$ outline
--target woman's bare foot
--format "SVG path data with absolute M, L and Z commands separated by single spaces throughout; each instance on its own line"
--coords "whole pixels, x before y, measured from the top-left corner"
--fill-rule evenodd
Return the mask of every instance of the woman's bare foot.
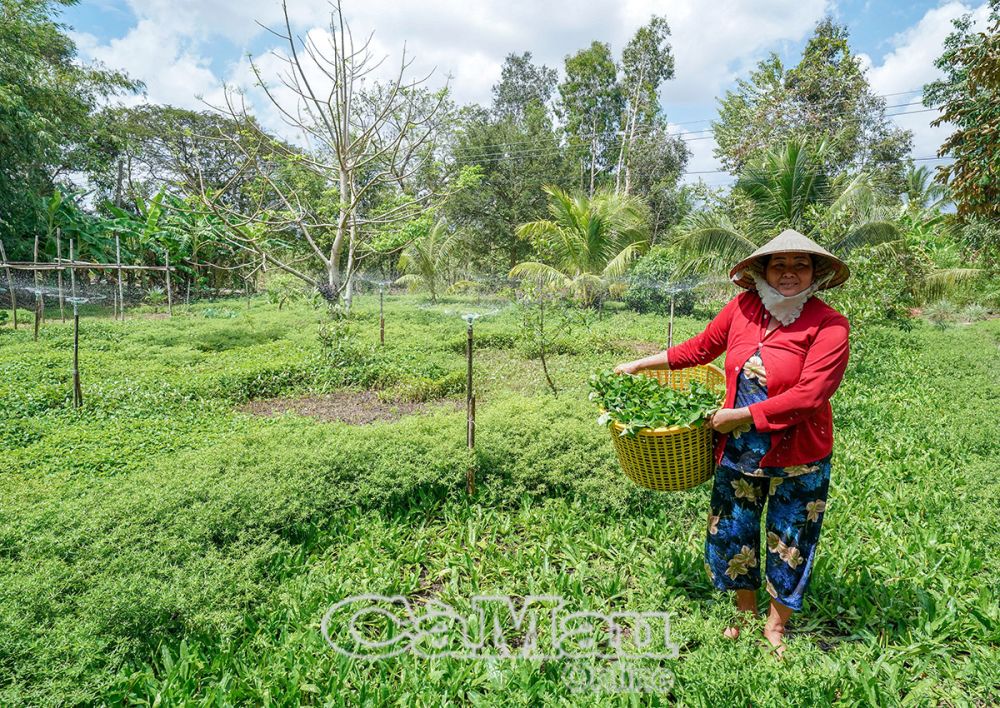
M 736 590 L 736 596 L 735 600 L 737 609 L 740 613 L 748 613 L 754 618 L 758 618 L 756 602 L 756 592 L 753 590 Z M 723 633 L 724 637 L 735 640 L 739 637 L 740 631 L 740 625 L 744 623 L 742 618 L 737 621 L 737 624 L 727 627 Z
M 764 636 L 772 646 L 777 659 L 781 659 L 783 654 L 788 646 L 783 642 L 784 632 L 784 625 L 771 626 L 769 624 L 764 627 L 763 632 Z
M 793 611 L 792 609 L 784 605 L 772 597 L 770 605 L 768 618 L 763 630 L 763 635 L 771 645 L 777 658 L 781 659 L 786 647 L 783 639 L 785 632 L 785 627 Z

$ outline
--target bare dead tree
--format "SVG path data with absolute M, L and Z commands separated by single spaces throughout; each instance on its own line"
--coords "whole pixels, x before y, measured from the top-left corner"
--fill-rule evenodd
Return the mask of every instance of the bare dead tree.
M 286 5 L 283 1 L 284 30 L 267 29 L 283 41 L 287 54 L 274 53 L 284 66 L 278 76 L 284 92 L 268 84 L 258 63 L 250 61 L 257 82 L 282 118 L 307 147 L 301 149 L 271 137 L 251 115 L 242 92 L 225 87 L 225 106 L 215 107 L 239 126 L 239 134 L 219 134 L 216 138 L 229 141 L 244 160 L 233 179 L 254 174 L 262 190 L 253 206 L 228 204 L 225 199 L 226 187 L 212 190 L 200 179 L 202 197 L 211 210 L 224 219 L 231 243 L 318 288 L 331 303 L 339 300 L 350 310 L 353 277 L 365 255 L 364 244 L 381 228 L 415 218 L 420 212 L 442 201 L 448 189 L 417 189 L 415 179 L 433 158 L 439 127 L 448 110 L 447 88 L 431 93 L 425 86 L 431 74 L 412 80 L 407 77 L 413 61 L 405 52 L 391 80 L 371 80 L 387 58 L 376 60 L 370 48 L 373 34 L 357 46 L 340 3 L 333 3 L 328 35 L 321 41 L 293 34 Z M 276 234 L 289 235 L 312 253 L 322 274 L 316 278 L 308 268 L 295 267 L 271 241 Z M 321 208 L 288 173 L 289 169 L 306 171 L 319 179 L 325 192 L 336 193 L 336 208 Z

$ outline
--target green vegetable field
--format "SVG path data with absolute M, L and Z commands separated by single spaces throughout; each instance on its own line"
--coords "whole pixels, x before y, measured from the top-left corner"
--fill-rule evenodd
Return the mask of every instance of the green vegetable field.
M 386 345 L 378 347 L 378 297 L 360 296 L 348 326 L 305 304 L 223 301 L 182 308 L 170 319 L 135 310 L 124 323 L 86 311 L 80 326 L 84 407 L 73 411 L 70 373 L 71 325 L 49 320 L 34 343 L 30 328 L 0 330 L 0 705 L 118 704 L 201 705 L 606 705 L 680 702 L 685 705 L 987 705 L 1000 695 L 1000 573 L 997 562 L 1000 440 L 1000 319 L 939 328 L 917 319 L 909 331 L 872 325 L 852 340 L 850 368 L 833 402 L 836 433 L 829 507 L 804 611 L 793 616 L 782 664 L 766 654 L 758 627 L 732 643 L 721 634 L 733 611 L 731 597 L 712 589 L 702 562 L 710 482 L 684 493 L 645 492 L 624 478 L 589 394 L 588 376 L 664 345 L 666 318 L 623 311 L 592 319 L 552 345 L 546 364 L 560 393 L 553 396 L 538 359 L 522 339 L 517 305 L 502 305 L 475 324 L 476 448 L 472 458 L 466 450 L 464 324 L 457 316 L 475 301 L 394 296 L 386 300 Z M 438 600 L 469 616 L 473 595 L 560 595 L 575 611 L 667 611 L 678 657 L 655 661 L 672 679 L 666 694 L 573 692 L 563 663 L 551 660 L 422 658 L 411 653 L 374 661 L 347 658 L 332 649 L 320 629 L 326 610 L 344 597 L 365 594 L 405 596 L 418 608 Z M 355 425 L 335 420 L 363 390 L 379 392 L 385 419 Z M 703 313 L 676 320 L 675 342 L 699 333 L 708 320 Z M 311 412 L 274 414 L 275 400 L 311 401 Z M 464 475 L 475 466 L 477 495 L 467 499 Z

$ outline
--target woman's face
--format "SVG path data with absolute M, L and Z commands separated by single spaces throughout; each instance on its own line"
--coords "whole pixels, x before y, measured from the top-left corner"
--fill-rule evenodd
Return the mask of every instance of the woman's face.
M 766 282 L 786 297 L 800 293 L 811 285 L 813 280 L 813 267 L 811 258 L 808 254 L 796 253 L 775 253 L 770 258 L 766 270 Z

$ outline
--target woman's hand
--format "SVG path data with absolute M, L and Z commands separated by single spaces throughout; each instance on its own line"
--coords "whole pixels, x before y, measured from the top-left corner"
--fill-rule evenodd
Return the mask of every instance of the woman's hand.
M 614 373 L 619 374 L 635 374 L 643 368 L 641 360 L 633 360 L 633 361 L 621 363 L 614 368 Z
M 752 417 L 748 407 L 743 407 L 738 409 L 728 408 L 723 408 L 718 410 L 707 419 L 705 425 L 721 433 L 729 433 L 739 428 L 748 428 L 752 421 Z

